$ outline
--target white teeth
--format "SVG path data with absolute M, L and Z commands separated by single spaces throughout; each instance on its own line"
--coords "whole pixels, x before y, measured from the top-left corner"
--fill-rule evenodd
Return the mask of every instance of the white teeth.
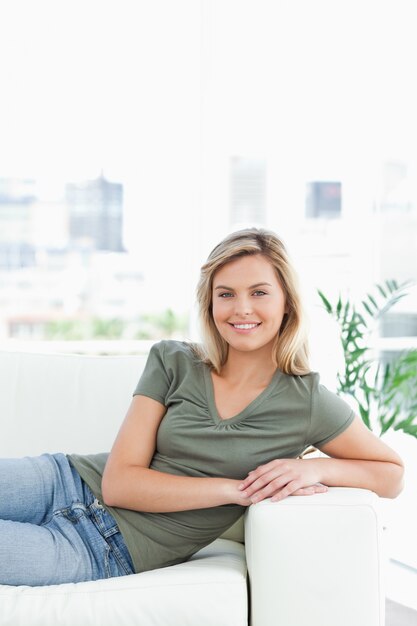
M 238 329 L 250 329 L 254 328 L 258 326 L 258 324 L 233 324 L 234 327 Z

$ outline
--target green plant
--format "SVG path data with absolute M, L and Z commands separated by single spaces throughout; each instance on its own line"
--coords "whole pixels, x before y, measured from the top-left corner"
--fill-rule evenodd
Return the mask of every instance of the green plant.
M 331 304 L 328 298 L 318 289 L 318 293 L 326 310 L 337 322 L 340 328 L 340 335 L 345 361 L 344 370 L 338 373 L 338 392 L 352 397 L 357 405 L 359 414 L 366 425 L 373 430 L 379 427 L 380 436 L 390 429 L 399 430 L 417 438 L 417 350 L 413 349 L 403 352 L 397 357 L 386 363 L 379 362 L 369 344 L 370 336 L 380 318 L 397 302 L 406 295 L 406 290 L 410 283 L 398 284 L 394 279 L 381 284 L 377 284 L 373 293 L 368 293 L 357 307 L 350 299 L 340 296 L 335 304 Z

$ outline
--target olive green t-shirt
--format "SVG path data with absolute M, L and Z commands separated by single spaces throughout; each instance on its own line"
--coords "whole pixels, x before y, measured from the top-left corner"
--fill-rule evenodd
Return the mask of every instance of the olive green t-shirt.
M 152 346 L 145 368 L 134 393 L 150 397 L 168 407 L 157 432 L 156 448 L 150 467 L 159 471 L 181 476 L 198 477 L 222 477 L 244 479 L 251 470 L 274 459 L 298 457 L 310 444 L 319 447 L 344 431 L 355 418 L 351 408 L 340 398 L 319 384 L 319 375 L 313 372 L 303 376 L 286 375 L 277 370 L 268 386 L 240 413 L 228 419 L 221 419 L 216 408 L 210 368 L 197 358 L 187 343 L 175 341 L 162 341 Z M 153 513 L 106 507 L 116 520 L 133 560 L 136 573 L 182 562 L 219 536 L 239 518 L 244 510 L 242 506 L 231 504 L 209 508 L 175 512 Z M 69 459 L 98 499 L 102 501 L 101 480 L 108 453 L 87 456 L 70 455 Z

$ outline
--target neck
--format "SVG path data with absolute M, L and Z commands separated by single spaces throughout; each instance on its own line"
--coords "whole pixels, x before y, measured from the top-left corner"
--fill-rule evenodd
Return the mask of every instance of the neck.
M 272 360 L 272 355 L 270 350 L 267 352 L 263 350 L 255 352 L 240 352 L 229 348 L 228 358 L 221 371 L 221 376 L 227 378 L 231 381 L 238 381 L 241 383 L 249 382 L 253 384 L 269 382 L 277 369 Z

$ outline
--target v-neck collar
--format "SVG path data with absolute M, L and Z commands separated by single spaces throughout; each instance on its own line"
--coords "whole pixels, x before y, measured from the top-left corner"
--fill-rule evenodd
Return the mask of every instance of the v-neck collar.
M 207 398 L 207 402 L 210 415 L 216 424 L 229 424 L 241 421 L 256 408 L 270 395 L 274 388 L 279 377 L 281 376 L 282 372 L 277 369 L 274 373 L 270 382 L 265 389 L 258 394 L 244 409 L 237 414 L 229 418 L 222 418 L 218 412 L 215 400 L 214 386 L 209 365 L 204 364 L 203 372 Z

